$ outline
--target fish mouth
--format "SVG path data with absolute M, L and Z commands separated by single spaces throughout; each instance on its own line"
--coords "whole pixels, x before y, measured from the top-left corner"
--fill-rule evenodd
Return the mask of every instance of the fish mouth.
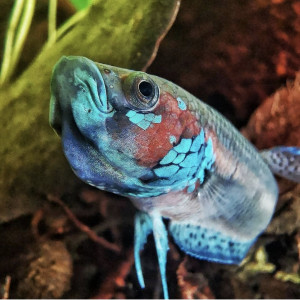
M 73 56 L 63 56 L 54 67 L 51 82 L 51 93 L 50 118 L 53 121 L 61 119 L 57 114 L 61 113 L 59 107 L 61 107 L 63 111 L 65 106 L 70 104 L 71 100 L 66 100 L 71 98 L 72 95 L 80 93 L 82 99 L 88 99 L 90 105 L 104 114 L 108 114 L 113 111 L 113 107 L 108 100 L 105 83 L 100 71 L 94 62 L 85 57 Z M 56 124 L 57 127 L 60 124 Z
M 90 95 L 99 111 L 103 113 L 107 114 L 113 111 L 113 108 L 108 99 L 105 82 L 101 73 L 94 62 L 84 57 L 72 56 L 67 57 L 63 57 L 62 62 L 66 61 L 66 65 L 69 64 L 71 68 L 74 68 L 74 81 L 82 88 L 86 90 Z
M 49 119 L 51 127 L 55 130 L 58 135 L 61 135 L 63 118 L 62 116 L 68 112 L 70 107 L 72 107 L 75 99 L 77 99 L 77 103 L 86 103 L 87 110 L 95 111 L 99 111 L 104 117 L 113 112 L 114 109 L 110 102 L 108 97 L 105 83 L 102 75 L 96 64 L 94 62 L 87 58 L 79 56 L 63 56 L 54 67 L 51 80 L 51 94 Z

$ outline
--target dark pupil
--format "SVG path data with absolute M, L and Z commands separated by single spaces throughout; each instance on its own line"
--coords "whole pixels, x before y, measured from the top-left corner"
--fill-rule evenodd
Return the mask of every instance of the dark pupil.
M 142 81 L 139 85 L 139 90 L 142 95 L 146 97 L 149 97 L 152 93 L 153 89 L 151 83 L 150 83 L 146 81 Z

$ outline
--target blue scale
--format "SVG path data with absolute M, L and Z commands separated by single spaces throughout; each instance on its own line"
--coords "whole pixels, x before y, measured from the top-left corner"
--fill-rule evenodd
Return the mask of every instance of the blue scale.
M 150 126 L 152 123 L 157 124 L 161 123 L 162 119 L 162 116 L 160 115 L 156 115 L 152 113 L 139 113 L 135 111 L 131 110 L 129 110 L 126 114 L 126 115 L 129 119 L 130 122 L 136 125 L 144 130 L 147 130 Z
M 187 192 L 191 193 L 195 190 L 195 186 L 198 180 L 202 184 L 205 178 L 205 170 L 210 170 L 215 159 L 214 157 L 212 141 L 210 137 L 205 143 L 205 137 L 204 132 L 202 129 L 199 135 L 190 139 L 182 138 L 179 143 L 172 148 L 161 160 L 157 166 L 153 170 L 154 174 L 158 177 L 148 184 L 152 185 L 160 186 L 165 186 L 170 179 L 172 179 L 173 184 L 172 186 L 173 190 L 183 189 L 188 186 Z

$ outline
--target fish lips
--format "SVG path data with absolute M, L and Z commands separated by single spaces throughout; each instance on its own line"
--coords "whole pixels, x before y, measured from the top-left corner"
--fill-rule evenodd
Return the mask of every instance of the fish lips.
M 51 127 L 60 135 L 62 128 L 62 114 L 71 114 L 71 110 L 75 111 L 74 106 L 85 107 L 89 111 L 99 112 L 105 115 L 110 113 L 113 111 L 113 107 L 108 100 L 105 83 L 100 71 L 94 62 L 85 57 L 73 56 L 63 56 L 54 67 L 51 80 L 51 90 L 50 111 L 49 118 Z

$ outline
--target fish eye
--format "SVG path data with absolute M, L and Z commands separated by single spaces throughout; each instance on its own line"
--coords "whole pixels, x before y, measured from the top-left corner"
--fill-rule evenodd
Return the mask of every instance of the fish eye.
M 126 97 L 127 101 L 132 108 L 136 110 L 150 110 L 155 106 L 158 101 L 159 97 L 159 89 L 156 83 L 146 74 L 142 72 L 133 72 L 126 77 L 123 83 L 123 90 Z
M 152 85 L 150 82 L 145 81 L 141 81 L 138 86 L 139 91 L 144 97 L 148 97 L 152 95 L 153 90 Z

